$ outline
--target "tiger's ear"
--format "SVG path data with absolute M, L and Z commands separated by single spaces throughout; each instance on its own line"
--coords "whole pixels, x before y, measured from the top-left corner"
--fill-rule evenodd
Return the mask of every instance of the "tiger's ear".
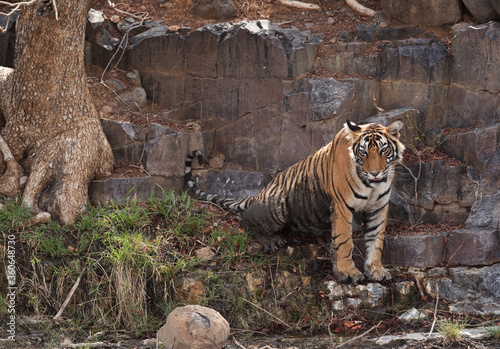
M 403 122 L 399 120 L 397 120 L 388 125 L 387 127 L 387 131 L 393 136 L 397 138 L 399 138 L 401 129 L 403 128 Z
M 346 120 L 346 124 L 350 130 L 354 133 L 356 133 L 360 131 L 361 129 L 357 124 L 352 122 L 348 119 Z

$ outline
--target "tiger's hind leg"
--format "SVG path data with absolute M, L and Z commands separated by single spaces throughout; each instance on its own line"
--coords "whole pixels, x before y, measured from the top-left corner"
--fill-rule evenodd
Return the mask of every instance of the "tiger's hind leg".
M 286 241 L 280 234 L 284 227 L 285 221 L 285 215 L 284 210 L 281 205 L 275 205 L 272 203 L 266 203 L 254 202 L 244 211 L 240 223 L 241 227 L 247 230 L 251 236 L 257 240 L 262 246 L 265 251 L 275 251 L 284 245 Z

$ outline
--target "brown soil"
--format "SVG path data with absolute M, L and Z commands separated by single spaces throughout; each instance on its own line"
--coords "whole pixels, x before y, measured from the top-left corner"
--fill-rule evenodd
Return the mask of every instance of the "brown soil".
M 328 38 L 332 38 L 342 31 L 354 29 L 356 25 L 374 23 L 373 19 L 356 15 L 345 6 L 338 6 L 337 10 L 332 12 L 332 16 L 328 16 L 325 11 L 305 10 L 289 7 L 281 4 L 276 0 L 233 0 L 238 10 L 236 17 L 232 18 L 226 22 L 236 23 L 243 20 L 269 20 L 279 23 L 283 23 L 284 28 L 293 26 L 301 30 L 309 30 L 313 33 L 323 33 Z M 100 0 L 94 7 L 104 13 L 108 19 L 115 15 L 123 19 L 133 14 L 141 18 L 146 14 L 152 19 L 161 21 L 165 24 L 171 26 L 187 27 L 194 29 L 216 21 L 208 20 L 194 15 L 191 10 L 193 0 L 171 0 L 159 5 L 157 0 L 126 0 L 119 2 L 114 2 L 116 5 L 114 9 L 109 5 L 107 0 Z M 378 2 L 373 0 L 361 1 L 368 7 L 378 10 Z M 304 2 L 319 3 L 313 0 L 302 0 Z M 328 17 L 333 17 L 333 23 L 328 23 Z M 128 13 L 118 12 L 117 10 L 123 11 Z M 325 10 L 331 10 L 324 7 Z

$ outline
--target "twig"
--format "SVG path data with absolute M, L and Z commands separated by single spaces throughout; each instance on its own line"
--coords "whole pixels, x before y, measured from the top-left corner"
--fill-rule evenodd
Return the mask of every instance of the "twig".
M 52 0 L 53 5 L 55 14 L 55 19 L 58 20 L 59 20 L 57 7 L 56 0 Z
M 373 104 L 376 110 L 380 113 L 386 112 L 385 111 L 385 109 L 384 109 L 379 106 L 378 105 L 376 101 L 375 93 L 372 94 Z
M 437 311 L 439 299 L 439 290 L 438 283 L 436 283 L 436 301 L 434 314 L 434 318 L 432 323 L 431 328 L 428 335 L 425 339 L 425 341 L 429 339 L 432 333 L 436 322 L 437 316 Z
M 99 342 L 96 342 L 92 343 L 80 343 L 70 344 L 69 347 L 72 348 L 118 348 L 122 347 L 121 343 L 113 343 Z
M 85 269 L 80 273 L 75 283 L 71 289 L 68 295 L 62 305 L 60 309 L 53 319 L 54 321 L 58 321 L 68 304 L 77 288 L 81 280 L 83 273 Z
M 347 344 L 363 337 L 378 327 L 382 322 L 381 320 L 379 323 L 368 330 L 362 334 L 351 339 L 337 346 L 337 348 L 339 348 Z
M 250 304 L 260 310 L 264 312 L 278 321 L 290 329 L 292 329 L 294 328 L 282 320 L 271 313 L 267 311 L 259 306 L 248 300 L 244 298 L 242 298 L 243 300 L 244 301 Z
M 318 5 L 309 3 L 305 3 L 300 1 L 290 0 L 280 0 L 279 3 L 281 3 L 283 5 L 300 9 L 319 10 L 322 8 Z
M 237 338 L 232 337 L 233 342 L 236 346 L 237 348 L 242 349 L 247 349 L 247 348 L 239 343 L 236 339 Z
M 355 0 L 345 0 L 346 4 L 354 10 L 362 15 L 372 17 L 376 15 L 376 13 L 375 11 L 364 6 L 357 2 L 359 1 Z

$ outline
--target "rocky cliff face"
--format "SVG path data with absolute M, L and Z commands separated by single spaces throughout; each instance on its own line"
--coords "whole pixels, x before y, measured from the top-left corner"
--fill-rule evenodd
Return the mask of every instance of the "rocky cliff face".
M 182 187 L 182 161 L 187 150 L 201 147 L 206 155 L 221 152 L 229 162 L 272 175 L 298 161 L 330 141 L 347 118 L 359 122 L 376 115 L 368 121 L 387 122 L 395 118 L 404 119 L 407 127 L 406 141 L 416 146 L 434 147 L 463 163 L 429 162 L 424 164 L 415 189 L 414 182 L 408 171 L 402 169 L 392 198 L 394 219 L 404 222 L 466 222 L 469 227 L 499 227 L 498 214 L 499 178 L 498 154 L 500 115 L 499 33 L 500 25 L 494 22 L 461 30 L 447 43 L 415 27 L 387 28 L 360 26 L 352 33 L 342 33 L 338 39 L 361 38 L 365 41 L 342 41 L 332 44 L 322 42 L 322 36 L 291 29 L 284 29 L 267 21 L 245 22 L 232 25 L 226 23 L 209 25 L 190 32 L 184 31 L 169 32 L 168 27 L 157 24 L 130 38 L 131 45 L 126 51 L 121 63 L 123 69 L 139 71 L 143 86 L 149 98 L 170 108 L 180 120 L 197 120 L 202 128 L 196 137 L 171 131 L 149 133 L 146 147 L 139 143 L 138 149 L 147 149 L 142 161 L 153 176 L 168 178 L 177 190 Z M 93 41 L 94 63 L 105 65 L 110 54 L 112 38 L 105 36 Z M 378 115 L 373 100 L 390 113 Z M 117 144 L 116 153 L 122 155 L 125 150 Z M 226 186 L 239 185 L 238 180 L 230 180 Z M 410 171 L 416 175 L 419 168 L 412 164 Z M 321 78 L 311 72 L 316 70 L 324 71 Z M 438 143 L 431 140 L 441 134 Z

